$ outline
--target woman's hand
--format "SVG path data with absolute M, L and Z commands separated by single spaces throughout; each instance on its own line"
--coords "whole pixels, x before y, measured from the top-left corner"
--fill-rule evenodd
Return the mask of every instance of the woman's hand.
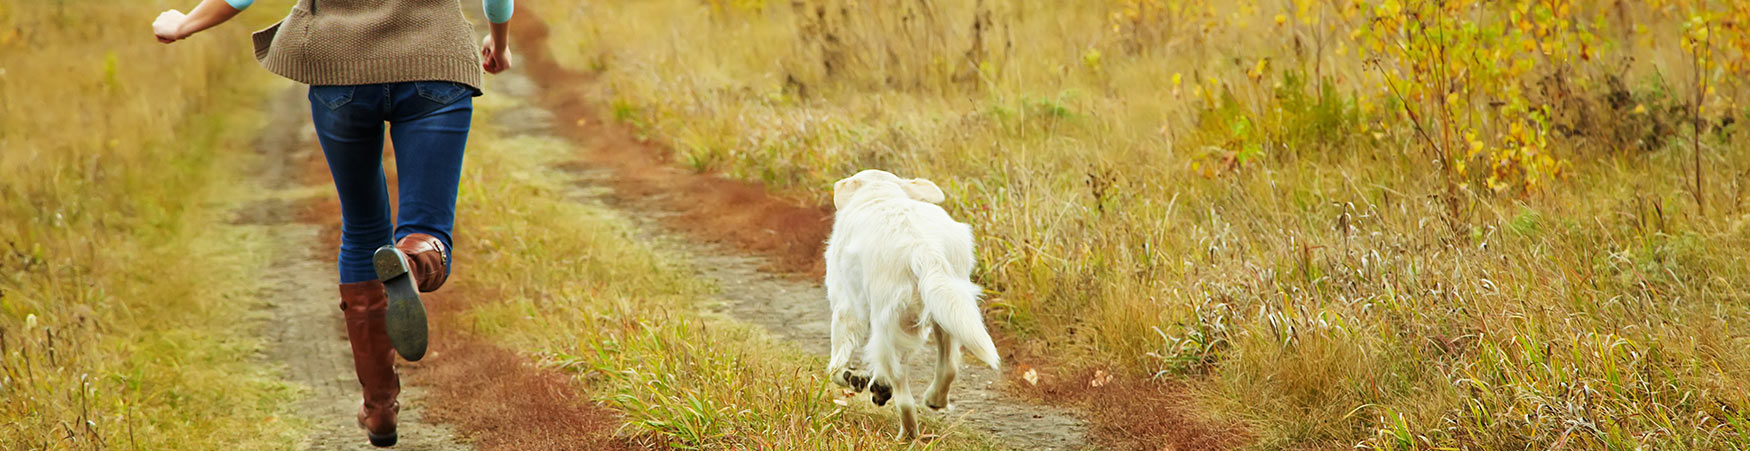
M 492 74 L 498 74 L 512 67 L 512 56 L 507 43 L 495 39 L 493 34 L 488 34 L 485 38 L 482 45 L 482 64 L 485 71 Z
M 185 22 L 187 21 L 187 16 L 178 10 L 172 9 L 162 13 L 157 17 L 153 23 L 153 30 L 158 41 L 166 44 L 171 43 L 186 37 L 181 31 Z
M 241 11 L 225 0 L 202 0 L 190 13 L 186 14 L 174 9 L 163 12 L 153 21 L 153 30 L 156 37 L 162 43 L 171 43 L 180 40 L 229 20 Z M 241 7 L 247 7 L 250 2 L 244 0 Z

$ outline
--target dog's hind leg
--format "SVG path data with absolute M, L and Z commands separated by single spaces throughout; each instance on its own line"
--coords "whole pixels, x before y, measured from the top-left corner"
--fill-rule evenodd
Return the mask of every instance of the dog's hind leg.
M 935 369 L 935 377 L 925 394 L 925 405 L 934 410 L 940 410 L 947 407 L 949 387 L 955 379 L 959 361 L 960 346 L 941 327 L 932 327 L 932 337 L 936 344 L 938 358 Z
M 909 381 L 904 363 L 905 352 L 894 347 L 899 332 L 891 327 L 876 327 L 873 331 L 865 357 L 872 367 L 874 377 L 870 385 L 871 399 L 878 406 L 885 405 L 890 399 L 894 402 L 899 412 L 901 428 L 898 438 L 902 440 L 913 440 L 919 435 L 916 416 L 916 401 L 909 389 Z
M 850 360 L 853 352 L 862 340 L 860 329 L 851 321 L 855 321 L 848 312 L 838 310 L 836 305 L 832 316 L 831 335 L 831 354 L 828 365 L 827 372 L 830 380 L 838 385 L 860 392 L 867 386 L 870 378 L 866 371 L 855 371 L 850 368 Z

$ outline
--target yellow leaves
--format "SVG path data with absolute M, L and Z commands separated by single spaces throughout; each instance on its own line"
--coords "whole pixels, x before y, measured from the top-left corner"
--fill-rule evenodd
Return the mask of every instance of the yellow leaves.
M 1376 15 L 1387 17 L 1396 17 L 1400 15 L 1402 11 L 1402 6 L 1398 0 L 1387 0 L 1380 3 L 1376 8 Z
M 1295 2 L 1296 10 L 1295 16 L 1296 15 L 1304 25 L 1312 25 L 1315 23 L 1313 14 L 1311 14 L 1311 8 L 1314 4 L 1314 1 L 1310 0 L 1298 0 Z
M 1247 74 L 1248 78 L 1255 82 L 1260 81 L 1264 75 L 1269 63 L 1269 57 L 1259 59 L 1255 66 Z
M 1279 13 L 1274 16 L 1274 21 L 1275 25 L 1279 27 L 1284 25 L 1287 20 L 1287 15 Z

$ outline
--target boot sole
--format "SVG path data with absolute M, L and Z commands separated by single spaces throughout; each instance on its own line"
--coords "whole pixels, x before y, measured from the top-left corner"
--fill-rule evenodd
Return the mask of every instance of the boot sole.
M 367 432 L 367 435 L 371 444 L 376 447 L 389 447 L 393 446 L 397 443 L 398 439 L 397 435 L 393 433 L 382 435 L 371 434 Z
M 428 327 L 426 313 L 404 255 L 392 246 L 383 246 L 375 252 L 373 262 L 378 278 L 384 285 L 388 303 L 386 311 L 386 329 L 392 345 L 399 355 L 407 361 L 417 361 L 423 358 L 428 345 Z

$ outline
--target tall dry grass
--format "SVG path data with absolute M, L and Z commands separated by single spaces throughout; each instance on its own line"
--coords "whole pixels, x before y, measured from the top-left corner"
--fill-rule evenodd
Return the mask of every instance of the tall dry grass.
M 148 24 L 168 4 L 69 0 L 0 3 L 0 449 L 60 449 L 267 448 L 287 444 L 295 422 L 276 418 L 291 393 L 255 358 L 259 345 L 249 321 L 249 274 L 262 268 L 226 241 L 249 239 L 217 225 L 231 220 L 223 210 L 226 192 L 238 186 L 254 124 L 242 110 L 260 105 L 260 86 L 243 33 L 248 25 L 232 25 L 169 48 L 152 40 Z
M 949 193 L 951 212 L 977 229 L 989 318 L 1067 364 L 1116 367 L 1136 376 L 1188 379 L 1209 414 L 1247 423 L 1259 446 L 1725 448 L 1750 445 L 1747 285 L 1750 280 L 1744 192 L 1750 165 L 1737 121 L 1742 115 L 1743 6 L 1713 2 L 1206 2 L 1169 0 L 868 2 L 662 1 L 539 4 L 556 33 L 550 48 L 568 64 L 601 74 L 593 95 L 619 118 L 674 147 L 685 163 L 825 199 L 831 181 L 865 167 L 936 179 Z

